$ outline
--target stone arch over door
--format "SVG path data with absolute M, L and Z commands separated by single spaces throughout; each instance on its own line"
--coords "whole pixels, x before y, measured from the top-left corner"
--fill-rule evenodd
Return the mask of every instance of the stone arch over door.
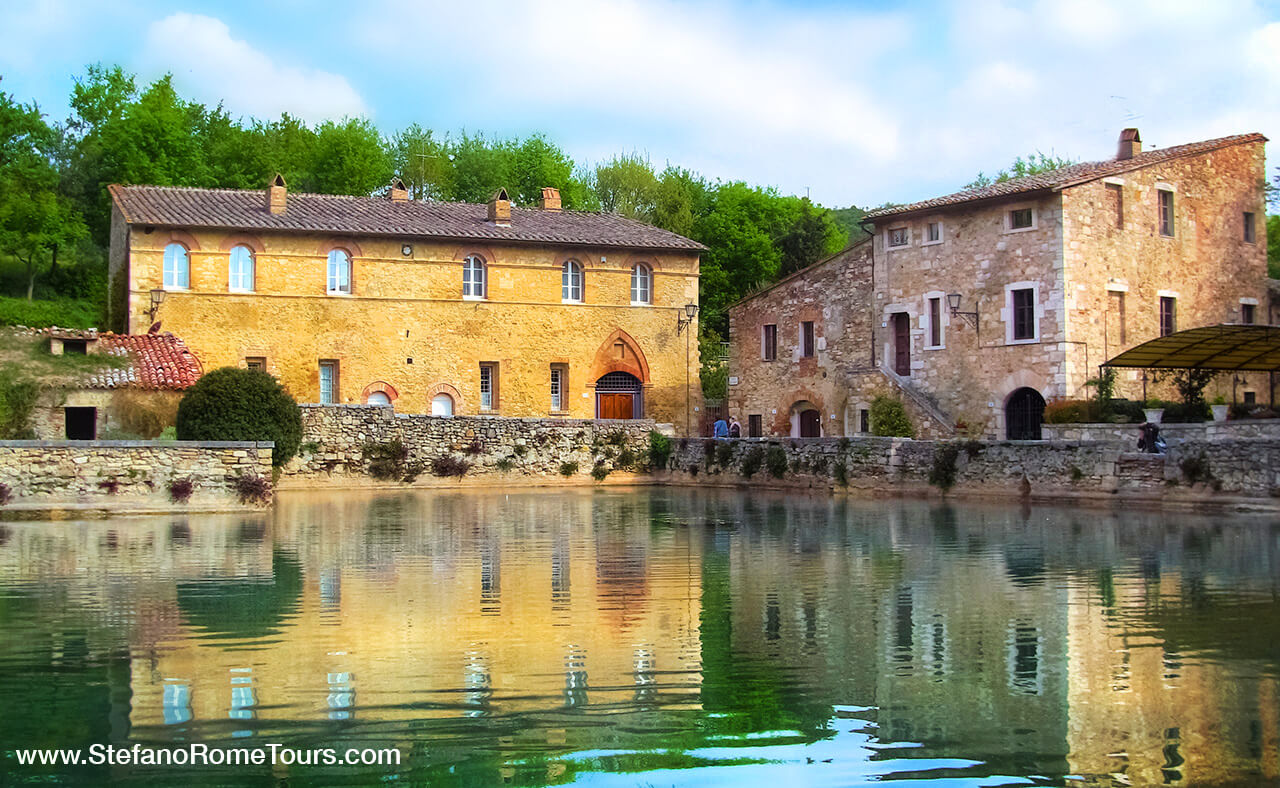
M 396 389 L 389 384 L 383 381 L 374 381 L 365 387 L 362 392 L 362 401 L 366 404 L 383 404 L 379 402 L 371 403 L 371 397 L 377 400 L 382 398 L 375 395 L 382 395 L 386 400 L 387 404 L 393 404 L 398 399 L 399 395 Z
M 594 381 L 612 372 L 625 372 L 637 378 L 643 386 L 651 384 L 647 360 L 637 341 L 625 331 L 617 329 L 598 347 L 588 379 Z
M 788 410 L 789 430 L 790 437 L 796 438 L 803 437 L 823 437 L 822 412 L 818 405 L 810 400 L 805 399 L 794 402 Z
M 1041 429 L 1046 401 L 1039 391 L 1029 387 L 1022 387 L 1013 391 L 1006 400 L 1004 409 L 1006 434 L 1007 440 L 1041 440 Z

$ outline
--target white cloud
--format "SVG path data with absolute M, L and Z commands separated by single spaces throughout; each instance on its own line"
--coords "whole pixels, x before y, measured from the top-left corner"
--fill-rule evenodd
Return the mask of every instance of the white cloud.
M 233 38 L 230 28 L 219 19 L 188 13 L 176 13 L 149 25 L 139 63 L 143 71 L 154 73 L 173 72 L 176 87 L 185 94 L 213 105 L 221 100 L 230 112 L 267 119 L 277 117 L 283 112 L 311 121 L 368 114 L 367 105 L 344 76 L 321 70 L 303 68 L 283 63 L 240 39 Z

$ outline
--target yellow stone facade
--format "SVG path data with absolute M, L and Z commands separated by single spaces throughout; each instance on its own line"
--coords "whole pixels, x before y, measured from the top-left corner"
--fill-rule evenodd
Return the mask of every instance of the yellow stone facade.
M 130 225 L 117 206 L 113 234 L 113 278 L 125 270 L 114 301 L 127 307 L 120 330 L 146 332 L 154 289 L 163 289 L 164 247 L 176 241 L 189 249 L 189 288 L 167 290 L 155 314 L 163 329 L 183 338 L 208 370 L 264 358 L 266 366 L 300 402 L 320 402 L 320 361 L 338 362 L 338 403 L 362 404 L 376 391 L 386 392 L 398 412 L 429 413 L 435 395 L 449 393 L 457 415 L 489 414 L 511 417 L 598 417 L 594 386 L 601 375 L 616 370 L 632 372 L 642 380 L 642 416 L 682 426 L 700 402 L 698 345 L 677 332 L 677 315 L 697 300 L 699 263 L 697 251 L 653 251 L 606 246 L 551 246 L 390 237 L 337 237 L 328 234 L 260 233 Z M 255 250 L 254 292 L 229 291 L 229 250 L 238 243 Z M 337 247 L 352 257 L 350 295 L 327 294 L 327 254 Z M 483 300 L 463 299 L 463 260 L 473 254 L 486 262 L 487 292 Z M 571 259 L 583 268 L 582 302 L 565 303 L 562 298 L 562 266 Z M 631 271 L 639 263 L 652 269 L 652 304 L 631 303 Z M 493 409 L 480 409 L 480 365 L 494 364 L 497 372 Z M 550 378 L 553 365 L 567 372 L 561 409 L 553 410 Z

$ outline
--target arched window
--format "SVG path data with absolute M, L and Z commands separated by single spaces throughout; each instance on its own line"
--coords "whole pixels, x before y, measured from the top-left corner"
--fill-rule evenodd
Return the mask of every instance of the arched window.
M 646 264 L 640 263 L 633 266 L 631 277 L 631 300 L 633 304 L 651 304 L 653 292 L 652 282 L 653 278 L 652 270 Z
M 171 243 L 165 247 L 163 261 L 163 287 L 168 288 L 185 289 L 189 287 L 189 256 L 187 248 L 183 245 L 178 243 Z
M 254 290 L 255 284 L 255 264 L 253 252 L 248 246 L 238 245 L 231 249 L 229 260 L 229 290 L 236 292 L 250 292 Z
M 331 294 L 351 294 L 351 257 L 344 249 L 333 249 L 328 253 L 327 276 L 327 292 Z
M 583 291 L 583 273 L 582 266 L 576 261 L 570 260 L 564 262 L 562 269 L 562 300 L 570 302 L 581 302 Z
M 380 391 L 376 391 L 369 394 L 367 398 L 366 405 L 387 406 L 391 404 L 390 397 L 384 392 Z
M 431 402 L 431 415 L 436 416 L 452 416 L 454 404 L 453 399 L 449 394 L 441 393 L 434 396 Z
M 486 271 L 485 262 L 478 256 L 472 255 L 465 258 L 463 272 L 463 297 L 470 299 L 484 299 L 486 295 Z

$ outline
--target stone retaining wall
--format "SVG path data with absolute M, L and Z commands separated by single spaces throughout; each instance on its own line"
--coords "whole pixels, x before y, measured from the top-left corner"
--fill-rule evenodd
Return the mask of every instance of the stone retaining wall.
M 1161 424 L 1160 430 L 1167 443 L 1190 441 L 1220 441 L 1265 439 L 1280 440 L 1280 419 L 1241 419 L 1220 422 Z M 1129 448 L 1136 448 L 1141 424 L 1080 423 L 1076 424 L 1042 424 L 1042 436 L 1044 440 L 1110 442 Z
M 41 441 L 0 441 L 0 498 L 9 498 L 0 509 L 0 515 L 30 509 L 109 508 L 113 511 L 168 509 L 175 507 L 169 488 L 172 481 L 188 479 L 193 483 L 189 500 L 175 505 L 201 510 L 248 507 L 240 502 L 235 483 L 242 476 L 258 476 L 270 482 L 272 442 Z
M 313 485 L 317 479 L 357 484 L 396 483 L 399 479 L 374 479 L 375 452 L 398 440 L 407 451 L 400 468 L 420 485 L 454 478 L 438 479 L 433 473 L 433 462 L 443 457 L 467 464 L 466 478 L 535 477 L 564 481 L 570 463 L 577 466 L 567 477 L 582 480 L 598 465 L 609 472 L 629 470 L 647 455 L 650 432 L 655 429 L 670 433 L 670 425 L 659 425 L 650 420 L 607 421 L 601 420 L 477 417 L 444 417 L 395 413 L 392 407 L 356 405 L 302 405 L 303 431 L 301 451 L 283 468 L 282 485 L 296 487 Z

